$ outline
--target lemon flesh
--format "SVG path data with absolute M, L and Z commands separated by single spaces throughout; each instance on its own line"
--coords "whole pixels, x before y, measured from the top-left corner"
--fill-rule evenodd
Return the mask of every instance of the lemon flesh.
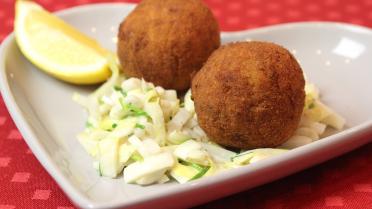
M 47 73 L 59 79 L 70 83 L 79 84 L 90 84 L 99 83 L 105 81 L 111 74 L 108 67 L 107 58 L 108 52 L 100 46 L 97 42 L 66 23 L 62 20 L 48 12 L 34 2 L 28 1 L 24 1 L 18 0 L 16 4 L 15 34 L 17 43 L 23 54 L 35 65 Z

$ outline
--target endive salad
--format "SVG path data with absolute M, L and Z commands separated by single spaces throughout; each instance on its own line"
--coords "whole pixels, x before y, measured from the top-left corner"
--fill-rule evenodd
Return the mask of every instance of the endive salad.
M 87 110 L 89 116 L 86 123 L 86 129 L 76 137 L 84 148 L 94 159 L 93 165 L 96 169 L 99 175 L 114 178 L 122 175 L 126 183 L 144 185 L 167 182 L 173 179 L 180 183 L 183 183 L 215 174 L 223 170 L 244 166 L 278 154 L 284 153 L 289 150 L 312 142 L 319 139 L 328 126 L 337 129 L 342 129 L 346 121 L 320 101 L 318 88 L 311 84 L 306 84 L 306 100 L 301 122 L 294 136 L 277 148 L 266 148 L 234 152 L 218 145 L 209 140 L 207 136 L 198 124 L 190 89 L 183 98 L 179 98 L 175 90 L 168 90 L 137 78 L 126 78 L 120 74 L 117 63 L 112 60 L 111 65 L 112 75 L 110 79 L 92 94 L 86 97 L 76 94 L 72 98 Z

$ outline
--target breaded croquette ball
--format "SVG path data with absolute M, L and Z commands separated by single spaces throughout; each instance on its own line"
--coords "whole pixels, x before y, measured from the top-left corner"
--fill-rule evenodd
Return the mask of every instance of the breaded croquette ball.
M 199 0 L 143 0 L 124 20 L 120 25 L 118 37 L 118 46 L 117 53 L 125 75 L 131 77 L 143 78 L 148 81 L 166 88 L 176 89 L 181 91 L 190 88 L 191 78 L 202 66 L 212 52 L 220 46 L 220 33 L 218 24 L 209 8 Z
M 214 51 L 203 67 L 195 76 L 192 81 L 192 92 L 199 124 L 210 138 L 217 143 L 229 147 L 248 149 L 264 147 L 275 147 L 283 143 L 293 135 L 299 123 L 303 111 L 305 95 L 304 88 L 305 82 L 301 67 L 288 50 L 276 44 L 264 42 L 239 42 L 225 45 Z

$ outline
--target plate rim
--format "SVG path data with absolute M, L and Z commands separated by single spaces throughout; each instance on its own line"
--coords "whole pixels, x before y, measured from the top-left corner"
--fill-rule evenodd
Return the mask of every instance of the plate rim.
M 204 188 L 216 184 L 226 183 L 235 179 L 249 174 L 253 169 L 262 169 L 266 167 L 270 167 L 275 164 L 282 163 L 292 159 L 297 156 L 304 157 L 317 151 L 321 150 L 321 147 L 326 145 L 327 149 L 332 144 L 338 144 L 339 137 L 345 140 L 365 134 L 372 132 L 372 120 L 366 121 L 358 125 L 331 136 L 327 137 L 327 140 L 320 140 L 303 147 L 298 148 L 275 158 L 264 161 L 260 164 L 253 164 L 248 167 L 227 171 L 230 172 L 229 177 L 218 175 L 212 176 L 205 179 L 171 188 L 153 195 L 148 195 L 141 198 L 135 198 L 129 202 L 100 203 L 96 202 L 88 197 L 76 187 L 74 187 L 73 183 L 59 171 L 58 167 L 39 141 L 35 132 L 27 122 L 24 115 L 15 99 L 10 87 L 8 78 L 6 74 L 6 66 L 7 52 L 9 48 L 15 42 L 14 31 L 3 40 L 0 49 L 0 90 L 5 104 L 16 126 L 24 137 L 24 140 L 33 152 L 35 156 L 47 172 L 48 172 L 74 204 L 84 208 L 113 208 L 131 206 L 146 201 L 151 201 L 177 195 L 197 189 Z M 255 29 L 250 29 L 238 31 L 221 33 L 221 37 L 232 36 L 240 36 L 271 30 L 275 30 L 285 27 L 308 27 L 316 25 L 323 26 L 333 26 L 345 28 L 351 30 L 355 30 L 367 33 L 372 36 L 372 30 L 369 28 L 348 23 L 323 21 L 311 21 L 307 22 L 296 22 L 273 25 Z M 77 6 L 62 10 L 56 13 L 59 15 L 67 15 L 85 10 L 97 9 L 95 7 L 115 7 L 119 5 L 132 7 L 136 4 L 128 3 L 97 3 Z M 364 142 L 360 142 L 359 146 L 369 142 L 366 139 Z

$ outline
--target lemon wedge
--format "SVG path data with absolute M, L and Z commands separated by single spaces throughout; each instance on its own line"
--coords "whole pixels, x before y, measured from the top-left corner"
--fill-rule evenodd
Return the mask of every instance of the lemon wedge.
M 17 0 L 16 5 L 15 34 L 17 43 L 24 56 L 28 59 L 35 65 L 47 73 L 59 79 L 70 83 L 79 84 L 91 84 L 103 82 L 111 75 L 106 57 L 109 52 L 104 49 L 94 40 L 45 10 L 37 4 L 31 1 Z

